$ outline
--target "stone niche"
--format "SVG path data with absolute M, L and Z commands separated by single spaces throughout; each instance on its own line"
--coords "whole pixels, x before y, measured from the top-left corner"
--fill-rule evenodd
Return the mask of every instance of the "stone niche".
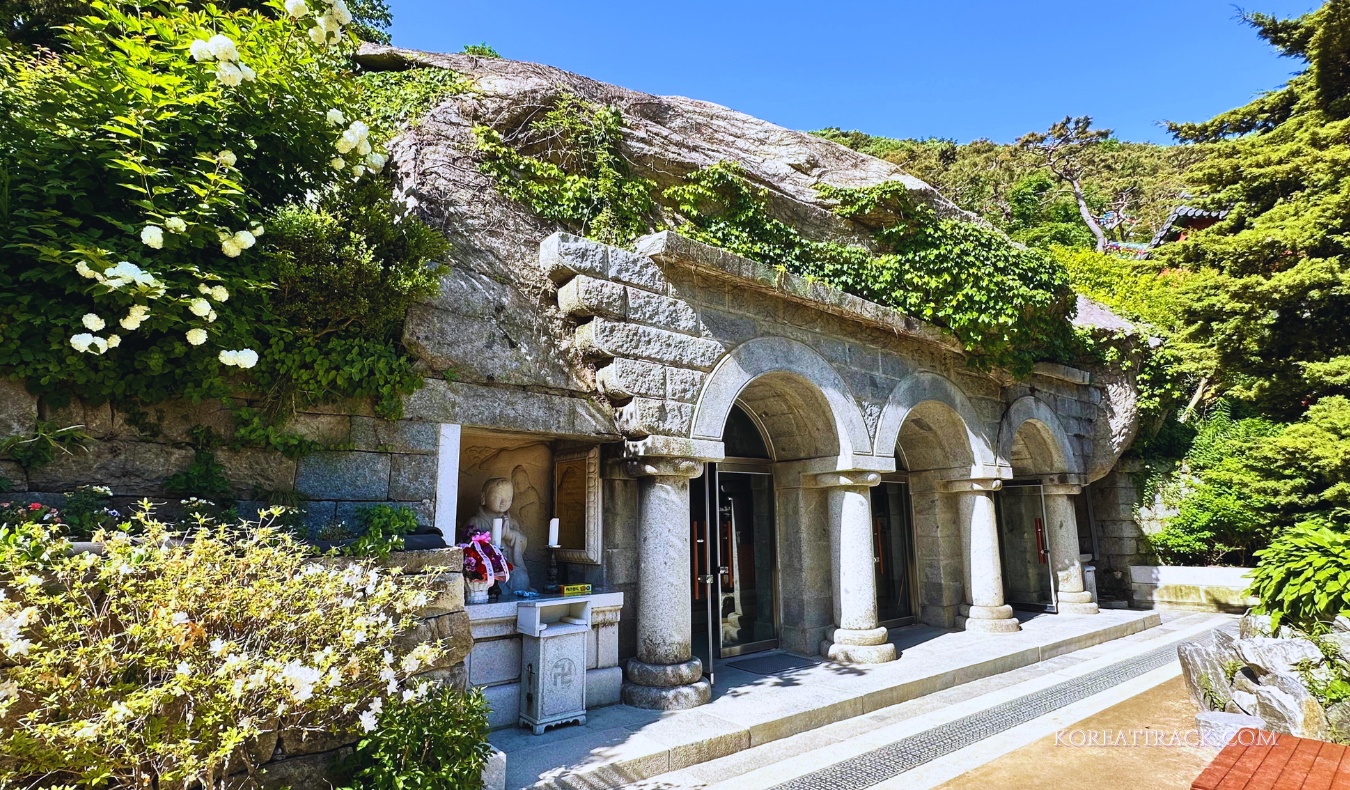
M 537 436 L 516 435 L 465 429 L 462 435 L 455 525 L 457 530 L 478 512 L 484 482 L 497 477 L 511 480 L 514 491 L 513 501 L 509 512 L 520 524 L 528 539 L 526 558 L 532 584 L 539 591 L 544 581 L 548 562 L 546 546 L 549 520 L 553 513 L 554 450 L 551 441 Z

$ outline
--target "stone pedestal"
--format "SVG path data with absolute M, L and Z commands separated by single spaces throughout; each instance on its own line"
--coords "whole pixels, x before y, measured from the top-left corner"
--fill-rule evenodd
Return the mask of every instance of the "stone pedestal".
M 1079 492 L 1080 487 L 1076 485 L 1045 485 L 1043 489 L 1052 568 L 1056 576 L 1056 588 L 1058 612 L 1072 614 L 1096 614 L 1100 610 L 1085 586 L 1078 535 L 1076 510 L 1071 497 Z
M 637 656 L 627 664 L 621 698 L 627 705 L 649 709 L 678 710 L 705 704 L 711 697 L 711 685 L 702 676 L 701 662 L 692 656 L 691 639 L 692 632 L 689 511 L 689 481 L 702 472 L 702 461 L 689 458 L 645 458 L 629 462 L 629 472 L 640 479 L 638 522 Z
M 965 567 L 963 573 L 965 604 L 961 606 L 957 624 L 966 630 L 999 633 L 1019 631 L 1020 627 L 1011 607 L 1005 604 L 997 523 L 993 492 L 1001 488 L 1001 480 L 980 480 L 946 481 L 943 489 L 957 496 Z
M 834 613 L 836 627 L 821 645 L 821 654 L 838 662 L 872 664 L 893 661 L 898 655 L 895 646 L 889 643 L 887 629 L 878 626 L 872 525 L 869 489 L 881 481 L 877 472 L 841 472 L 813 476 L 814 486 L 827 488 L 828 514 L 830 528 Z

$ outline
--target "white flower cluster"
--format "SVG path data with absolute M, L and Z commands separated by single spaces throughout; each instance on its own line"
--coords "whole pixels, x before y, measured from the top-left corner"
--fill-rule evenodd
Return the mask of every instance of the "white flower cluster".
M 218 82 L 227 87 L 236 87 L 244 81 L 253 81 L 256 77 L 256 72 L 245 64 L 239 61 L 239 55 L 235 42 L 226 36 L 218 34 L 206 40 L 195 39 L 190 46 L 190 54 L 196 62 L 216 62 L 216 77 Z
M 134 331 L 139 328 L 145 319 L 149 317 L 150 313 L 148 306 L 138 304 L 131 307 L 127 316 L 119 320 L 120 325 L 127 331 Z
M 279 679 L 293 701 L 298 703 L 307 701 L 313 696 L 315 686 L 322 678 L 322 671 L 293 660 L 285 665 L 278 674 Z
M 94 269 L 85 261 L 79 261 L 76 265 L 76 271 L 83 277 L 94 280 L 115 291 L 129 285 L 134 285 L 136 291 L 153 296 L 161 295 L 165 286 L 152 275 L 131 262 L 123 261 L 114 266 L 107 268 L 101 273 Z
M 164 234 L 166 229 L 170 232 L 177 234 L 184 234 L 187 229 L 186 221 L 180 217 L 174 216 L 166 218 L 163 227 L 150 224 L 141 229 L 140 238 L 143 244 L 153 249 L 162 249 L 164 245 Z
M 8 657 L 13 657 L 26 655 L 32 647 L 32 641 L 22 637 L 22 630 L 33 622 L 37 614 L 36 608 L 28 607 L 5 614 L 0 612 L 0 648 Z M 3 591 L 0 591 L 0 602 L 4 597 Z
M 163 295 L 165 288 L 164 284 L 152 275 L 133 263 L 124 261 L 99 273 L 86 262 L 81 260 L 76 266 L 77 273 L 86 278 L 94 280 L 112 290 L 124 289 L 153 299 Z M 89 332 L 75 334 L 70 339 L 71 347 L 82 353 L 102 354 L 120 345 L 121 337 L 115 334 L 101 337 L 91 333 L 102 331 L 106 326 L 106 321 L 95 313 L 86 313 L 80 322 Z M 127 331 L 137 330 L 150 312 L 147 306 L 138 304 L 132 306 L 127 316 L 119 320 L 120 326 Z M 156 236 L 142 231 L 142 241 Z
M 245 250 L 254 246 L 257 238 L 263 234 L 264 226 L 258 225 L 249 230 L 240 230 L 231 234 L 228 230 L 222 230 L 218 232 L 222 253 L 229 257 L 237 257 Z
M 120 343 L 120 336 L 111 333 L 106 339 L 87 332 L 73 335 L 70 340 L 71 346 L 82 353 L 91 353 L 102 354 L 111 348 L 116 348 Z M 106 327 L 106 323 L 99 315 L 92 313 L 86 313 L 81 320 L 83 326 L 93 332 L 101 331 Z
M 368 171 L 375 173 L 381 172 L 387 161 L 387 156 L 374 152 L 369 139 L 370 130 L 367 124 L 360 121 L 352 121 L 333 144 L 338 154 L 331 160 L 330 165 L 334 170 L 341 171 L 349 169 L 355 178 L 360 178 Z M 336 126 L 344 125 L 346 119 L 338 109 L 330 109 L 326 116 L 329 122 Z
M 308 32 L 311 41 L 319 46 L 332 46 L 336 43 L 343 28 L 351 23 L 353 18 L 345 0 L 317 0 L 316 10 L 311 10 L 304 0 L 286 0 L 285 9 L 290 16 L 298 21 L 313 16 L 313 23 Z
M 243 349 L 241 350 L 222 350 L 219 354 L 219 361 L 223 364 L 229 366 L 236 366 L 245 369 L 254 367 L 258 361 L 259 357 L 255 351 L 250 349 Z

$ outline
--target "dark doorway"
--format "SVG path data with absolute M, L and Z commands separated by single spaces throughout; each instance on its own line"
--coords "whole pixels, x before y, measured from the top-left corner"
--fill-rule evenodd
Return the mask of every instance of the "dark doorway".
M 729 417 L 724 440 L 728 457 L 720 464 L 707 464 L 703 475 L 691 482 L 691 573 L 693 580 L 693 651 L 704 663 L 706 674 L 713 676 L 717 660 L 778 647 L 776 540 L 772 467 L 768 447 L 754 421 L 738 406 Z
M 995 498 L 999 530 L 999 540 L 1006 603 L 1015 608 L 1030 611 L 1055 612 L 1054 579 L 1050 564 L 1051 548 L 1046 524 L 1042 486 L 1037 483 L 1021 483 L 1014 481 L 1004 485 Z
M 874 487 L 871 494 L 878 616 L 881 626 L 894 627 L 910 624 L 916 621 L 915 584 L 915 558 L 908 482 L 898 480 L 887 480 Z

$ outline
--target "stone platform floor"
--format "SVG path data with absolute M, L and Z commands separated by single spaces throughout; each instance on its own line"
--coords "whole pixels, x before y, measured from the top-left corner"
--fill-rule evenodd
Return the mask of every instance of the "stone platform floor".
M 890 636 L 902 654 L 898 661 L 882 665 L 853 666 L 824 662 L 765 675 L 747 672 L 726 664 L 719 664 L 712 702 L 697 709 L 674 712 L 645 711 L 620 705 L 589 711 L 587 725 L 564 727 L 537 737 L 518 729 L 499 730 L 491 735 L 492 744 L 507 754 L 507 788 L 614 788 L 673 771 L 677 771 L 960 685 L 1024 667 L 1152 628 L 1162 622 L 1158 612 L 1110 610 L 1091 616 L 1045 615 L 1025 618 L 1022 631 L 1010 634 L 987 634 L 913 626 L 893 630 Z

